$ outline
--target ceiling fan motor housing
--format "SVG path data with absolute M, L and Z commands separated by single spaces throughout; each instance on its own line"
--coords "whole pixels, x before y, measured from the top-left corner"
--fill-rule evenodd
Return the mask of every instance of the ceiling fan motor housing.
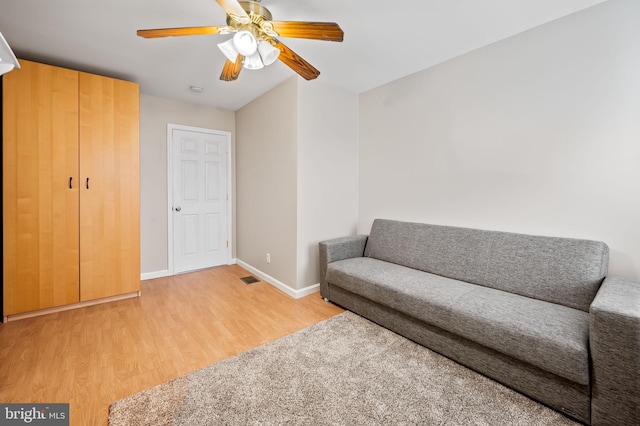
M 231 27 L 237 30 L 243 29 L 252 31 L 252 32 L 257 39 L 265 39 L 264 35 L 273 36 L 277 36 L 268 22 L 273 19 L 270 11 L 259 4 L 259 0 L 252 0 L 250 1 L 240 1 L 239 3 L 246 12 L 250 19 L 251 22 L 248 26 L 245 19 L 239 18 L 231 15 L 227 15 L 227 24 Z

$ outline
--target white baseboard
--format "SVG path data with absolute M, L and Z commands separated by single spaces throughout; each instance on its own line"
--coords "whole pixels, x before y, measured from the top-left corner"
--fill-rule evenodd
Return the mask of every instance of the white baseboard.
M 314 293 L 319 292 L 320 287 L 320 283 L 316 283 L 316 284 L 308 286 L 302 289 L 296 290 L 295 289 L 296 294 L 295 298 L 301 298 Z
M 165 277 L 170 276 L 169 270 L 160 270 L 162 271 L 149 272 L 145 273 L 141 273 L 141 275 L 140 279 L 142 280 L 146 280 Z
M 248 264 L 240 259 L 236 259 L 236 264 L 262 279 L 264 281 L 270 284 L 291 297 L 297 299 L 319 291 L 319 283 L 301 289 L 295 290 L 273 277 Z
M 161 270 L 159 271 L 149 272 L 145 273 L 141 273 L 141 280 L 148 280 L 152 279 L 165 277 L 173 275 L 168 271 L 170 270 Z M 236 264 L 236 259 L 234 258 L 229 261 L 228 265 L 231 265 Z

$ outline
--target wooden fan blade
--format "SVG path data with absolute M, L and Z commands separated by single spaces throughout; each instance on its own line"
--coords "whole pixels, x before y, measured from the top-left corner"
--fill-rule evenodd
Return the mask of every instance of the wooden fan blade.
M 274 46 L 280 50 L 279 59 L 297 73 L 307 80 L 311 80 L 316 78 L 319 76 L 320 72 L 310 64 L 278 40 L 274 39 L 272 41 Z
M 319 22 L 295 22 L 269 21 L 275 31 L 282 37 L 295 38 L 300 38 L 342 42 L 344 37 L 344 33 L 337 23 Z
M 251 21 L 246 11 L 242 7 L 237 0 L 217 0 L 217 2 L 223 9 L 227 15 L 234 17 L 242 21 Z
M 199 27 L 167 28 L 159 29 L 145 29 L 137 31 L 137 35 L 146 38 L 155 38 L 175 36 L 191 36 L 196 35 L 219 34 L 221 30 L 230 28 L 226 26 L 201 26 Z
M 243 55 L 238 55 L 235 63 L 227 59 L 222 71 L 220 78 L 220 80 L 227 81 L 233 81 L 237 79 L 242 68 Z

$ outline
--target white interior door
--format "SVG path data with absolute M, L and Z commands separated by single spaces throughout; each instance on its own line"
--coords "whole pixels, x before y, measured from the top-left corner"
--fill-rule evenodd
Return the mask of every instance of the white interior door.
M 172 203 L 173 243 L 173 272 L 178 273 L 227 264 L 228 260 L 228 204 L 227 181 L 228 153 L 230 137 L 228 133 L 220 133 L 172 129 Z

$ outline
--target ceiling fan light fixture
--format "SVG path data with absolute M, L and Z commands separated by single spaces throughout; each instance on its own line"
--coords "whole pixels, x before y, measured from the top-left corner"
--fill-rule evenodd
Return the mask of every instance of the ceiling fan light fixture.
M 243 64 L 243 67 L 250 70 L 258 70 L 264 68 L 264 64 L 258 52 L 253 53 L 255 54 L 249 56 L 245 56 Z
M 253 55 L 257 51 L 258 45 L 257 41 L 254 35 L 249 31 L 245 30 L 241 30 L 236 33 L 233 38 L 233 44 L 238 53 L 246 57 Z
M 258 51 L 263 62 L 265 66 L 269 66 L 277 60 L 280 54 L 280 50 L 273 46 L 270 42 L 263 40 L 258 45 Z
M 19 63 L 13 52 L 5 39 L 0 32 L 0 76 L 16 68 L 20 68 Z
M 239 53 L 234 46 L 234 42 L 233 38 L 231 38 L 224 42 L 217 45 L 222 52 L 228 60 L 235 63 L 236 60 Z
M 0 62 L 0 75 L 2 75 L 14 69 L 16 67 L 12 64 L 3 62 Z

